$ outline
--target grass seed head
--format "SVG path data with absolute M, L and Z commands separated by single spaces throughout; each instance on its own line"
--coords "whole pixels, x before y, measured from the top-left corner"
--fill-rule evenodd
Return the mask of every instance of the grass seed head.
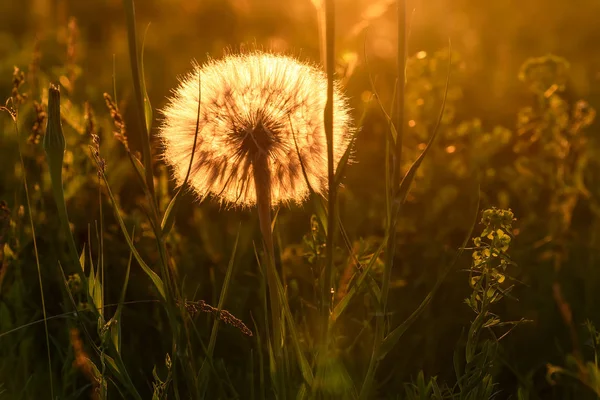
M 47 114 L 42 104 L 34 100 L 33 107 L 36 115 L 34 123 L 31 132 L 30 136 L 28 138 L 28 143 L 33 144 L 38 144 L 43 136 L 44 132 L 45 123 L 47 118 Z
M 127 152 L 130 152 L 126 131 L 126 127 L 123 118 L 119 109 L 116 103 L 108 93 L 104 93 L 104 99 L 114 124 L 115 128 L 113 132 L 114 138 L 121 142 Z

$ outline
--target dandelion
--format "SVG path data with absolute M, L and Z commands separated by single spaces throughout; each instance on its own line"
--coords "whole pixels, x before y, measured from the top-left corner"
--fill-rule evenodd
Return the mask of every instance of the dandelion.
M 311 189 L 317 193 L 324 193 L 328 184 L 328 164 L 324 112 L 327 101 L 327 78 L 321 70 L 290 57 L 257 51 L 227 56 L 221 60 L 212 60 L 202 67 L 194 64 L 194 71 L 184 77 L 163 112 L 165 118 L 159 133 L 164 147 L 164 160 L 173 167 L 175 179 L 180 186 L 187 182 L 200 198 L 211 195 L 219 199 L 222 203 L 244 207 L 256 206 L 264 247 L 267 285 L 270 297 L 273 339 L 275 358 L 279 360 L 284 339 L 281 326 L 282 290 L 276 270 L 271 225 L 271 206 L 281 203 L 301 202 L 307 197 Z M 336 166 L 350 143 L 350 117 L 347 101 L 336 84 L 333 97 L 333 161 Z
M 323 194 L 327 186 L 327 148 L 323 114 L 326 101 L 327 80 L 325 74 L 316 67 L 286 56 L 255 51 L 246 54 L 230 55 L 221 60 L 212 60 L 202 67 L 194 64 L 194 71 L 184 77 L 163 112 L 165 118 L 159 134 L 164 147 L 164 160 L 173 167 L 175 180 L 181 185 L 186 176 L 193 147 L 198 114 L 199 84 L 201 90 L 199 130 L 189 181 L 190 186 L 201 199 L 210 194 L 228 205 L 251 206 L 257 204 L 257 186 L 268 186 L 270 193 L 270 204 L 301 202 L 310 194 L 306 180 L 315 192 Z M 338 163 L 350 141 L 350 116 L 347 101 L 337 85 L 334 91 L 334 121 L 333 132 L 334 166 Z

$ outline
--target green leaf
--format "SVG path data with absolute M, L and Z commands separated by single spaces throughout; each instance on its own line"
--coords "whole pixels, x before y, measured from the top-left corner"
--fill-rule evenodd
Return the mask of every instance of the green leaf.
M 338 163 L 335 173 L 334 181 L 335 183 L 335 187 L 339 187 L 346 167 L 350 158 L 351 153 L 357 138 L 358 134 L 362 131 L 366 117 L 372 97 L 371 97 L 367 103 L 358 124 L 358 128 L 353 132 L 350 142 L 343 155 Z
M 150 24 L 148 24 L 145 31 L 143 36 L 140 57 L 140 69 L 141 77 L 140 81 L 141 89 L 143 94 L 144 112 L 147 132 L 150 132 L 152 127 L 153 115 L 152 107 L 148 96 L 145 82 L 144 65 L 144 55 L 145 41 Z
M 102 294 L 101 283 L 98 278 L 94 267 L 93 263 L 90 263 L 90 274 L 88 280 L 88 290 L 89 296 L 96 310 L 103 310 L 102 299 Z
M 126 371 L 121 361 L 118 358 L 117 361 L 108 355 L 104 353 L 104 360 L 108 368 L 111 372 L 121 383 L 129 392 L 136 400 L 142 400 L 141 395 L 137 391 L 134 385 Z
M 109 322 L 111 331 L 111 337 L 114 346 L 117 353 L 120 354 L 121 350 L 121 319 L 122 311 L 129 279 L 132 260 L 133 258 L 133 254 L 134 253 L 130 252 L 129 258 L 127 266 L 125 278 L 115 313 Z M 135 233 L 135 229 L 133 229 L 132 234 L 132 239 Z
M 66 145 L 61 123 L 60 92 L 60 88 L 58 85 L 50 84 L 48 94 L 48 118 L 46 134 L 44 135 L 43 144 L 47 157 L 53 195 L 56 204 L 61 227 L 67 240 L 71 261 L 81 276 L 82 282 L 86 279 L 80 267 L 78 253 L 70 226 L 66 205 L 62 177 L 62 167 Z
M 135 109 L 137 117 L 141 127 L 142 139 L 142 151 L 145 170 L 145 182 L 148 192 L 154 195 L 154 185 L 150 144 L 150 138 L 146 116 L 145 88 L 143 88 L 142 83 L 137 46 L 137 35 L 136 30 L 134 0 L 124 0 L 124 4 L 126 13 L 126 21 L 128 40 L 129 56 L 133 79 L 134 91 L 134 95 L 136 100 Z
M 384 339 L 379 350 L 378 358 L 382 360 L 395 345 L 404 333 L 421 314 L 430 302 L 449 272 L 454 266 L 464 251 L 471 237 L 477 221 L 480 197 L 479 194 L 479 185 L 477 188 L 477 198 L 474 215 L 470 228 L 460 248 L 457 252 L 451 263 L 446 267 L 439 276 L 434 286 L 418 307 L 403 323 L 388 334 Z
M 312 198 L 316 216 L 326 237 L 328 230 L 328 213 L 324 198 L 316 193 L 311 196 Z
M 405 201 L 417 171 L 437 136 L 442 120 L 447 98 L 450 76 L 451 58 L 449 55 L 448 71 L 445 86 L 444 95 L 437 121 L 432 134 L 424 150 L 413 163 L 405 175 L 401 182 L 394 200 L 395 217 L 399 214 L 402 205 Z M 451 47 L 449 47 L 449 54 L 451 54 Z
M 304 162 L 300 153 L 296 138 L 295 133 L 290 116 L 288 116 L 296 151 L 298 157 L 305 182 L 308 188 L 311 199 L 315 208 L 315 213 L 326 236 L 327 234 L 328 223 L 327 220 L 327 214 L 328 214 L 326 205 L 324 203 L 324 199 L 320 195 L 315 192 L 310 183 L 304 164 Z
M 201 100 L 201 76 L 199 72 L 198 81 L 199 90 L 198 97 L 199 98 L 197 110 L 197 117 L 195 129 L 195 134 L 191 153 L 187 171 L 183 183 L 169 203 L 162 220 L 161 225 L 161 230 L 164 236 L 168 234 L 173 226 L 175 213 L 181 193 L 187 184 L 190 174 L 196 149 L 196 144 L 200 129 L 199 128 Z
M 235 258 L 239 241 L 241 228 L 241 224 L 240 223 L 228 265 L 224 281 L 222 287 L 217 307 L 219 311 L 223 309 L 233 274 L 235 263 Z M 205 360 L 202 365 L 200 373 L 201 378 L 201 394 L 204 395 L 206 390 L 207 379 L 209 370 L 207 360 L 212 360 L 217 338 L 220 322 L 219 318 L 216 318 L 212 328 L 210 339 Z
M 302 350 L 298 336 L 298 332 L 293 314 L 292 314 L 282 285 L 280 281 L 279 276 L 275 276 L 276 285 L 282 307 L 282 311 L 289 327 L 289 333 L 291 334 L 292 344 L 296 353 L 296 356 L 300 370 L 305 381 L 310 386 L 312 386 L 313 378 L 312 370 Z
M 354 295 L 359 291 L 362 286 L 365 279 L 368 275 L 371 269 L 379 257 L 385 246 L 387 242 L 387 238 L 385 238 L 372 256 L 368 263 L 363 269 L 358 277 L 350 288 L 347 293 L 335 306 L 332 311 L 330 315 L 330 321 L 335 322 L 340 316 L 349 304 Z
M 85 242 L 84 245 L 83 249 L 79 258 L 79 261 L 81 268 L 82 271 L 85 272 L 85 253 L 86 249 L 85 246 Z
M 106 185 L 107 192 L 111 201 L 113 211 L 118 223 L 130 249 L 139 265 L 148 276 L 154 284 L 162 299 L 165 300 L 165 294 L 164 285 L 161 279 L 145 262 L 135 247 L 134 243 L 129 235 L 124 222 L 121 216 L 118 205 L 111 190 L 107 179 L 104 173 L 100 174 Z
M 169 233 L 172 228 L 174 224 L 176 207 L 182 190 L 181 191 L 181 187 L 174 195 L 170 201 L 165 211 L 163 218 L 161 222 L 161 231 L 165 236 Z

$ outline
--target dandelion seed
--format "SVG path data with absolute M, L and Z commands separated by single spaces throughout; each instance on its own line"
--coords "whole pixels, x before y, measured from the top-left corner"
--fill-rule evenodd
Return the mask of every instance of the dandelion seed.
M 195 136 L 199 96 L 199 73 L 201 77 L 201 89 L 199 130 L 189 184 L 200 198 L 211 195 L 228 205 L 251 206 L 257 203 L 257 186 L 268 186 L 270 204 L 301 202 L 309 195 L 307 181 L 315 192 L 323 194 L 327 187 L 327 147 L 324 124 L 324 111 L 326 100 L 327 77 L 317 68 L 287 56 L 255 51 L 247 53 L 227 56 L 221 60 L 212 60 L 202 67 L 194 64 L 194 71 L 184 77 L 163 112 L 165 118 L 159 134 L 164 147 L 164 160 L 173 167 L 176 182 L 182 185 L 187 172 Z M 334 90 L 334 112 L 333 143 L 334 165 L 338 163 L 350 141 L 350 115 L 347 101 L 337 84 Z M 303 174 L 302 166 L 306 172 L 306 180 Z

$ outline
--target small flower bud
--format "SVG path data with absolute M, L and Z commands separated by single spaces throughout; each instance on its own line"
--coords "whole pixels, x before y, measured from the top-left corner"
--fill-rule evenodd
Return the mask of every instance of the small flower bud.
M 51 83 L 49 88 L 48 111 L 48 118 L 46 134 L 43 140 L 43 146 L 47 156 L 50 172 L 53 178 L 62 176 L 62 166 L 66 144 L 62 129 L 60 111 L 60 91 L 59 86 Z

